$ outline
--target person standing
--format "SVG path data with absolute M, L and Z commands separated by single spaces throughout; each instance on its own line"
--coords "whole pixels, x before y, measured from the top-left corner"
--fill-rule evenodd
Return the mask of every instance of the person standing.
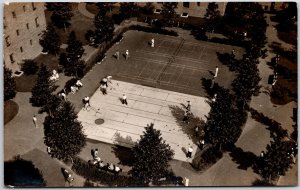
M 33 122 L 35 127 L 38 128 L 37 119 L 35 114 L 33 117 Z
M 212 99 L 212 102 L 215 102 L 217 97 L 217 94 L 215 93 Z
M 218 74 L 218 67 L 216 66 L 214 78 L 216 78 Z
M 126 61 L 129 57 L 129 50 L 126 50 L 125 55 L 125 56 Z
M 152 38 L 151 41 L 151 47 L 154 47 L 154 38 Z
M 188 149 L 187 155 L 186 156 L 187 158 L 191 158 L 192 157 L 193 149 L 191 145 Z
M 123 94 L 122 99 L 122 104 L 124 104 L 128 105 L 127 98 L 125 94 Z
M 115 54 L 116 59 L 119 60 L 119 52 L 118 50 Z
M 183 122 L 188 124 L 189 122 L 189 113 L 187 109 L 184 114 L 183 121 L 182 119 Z
M 187 101 L 187 106 L 186 107 L 187 111 L 190 111 L 191 109 L 191 102 L 189 101 Z
M 84 109 L 88 111 L 88 107 L 90 107 L 90 103 L 89 98 L 90 97 L 86 96 L 84 98 Z
M 205 143 L 204 139 L 200 140 L 200 150 L 203 150 Z

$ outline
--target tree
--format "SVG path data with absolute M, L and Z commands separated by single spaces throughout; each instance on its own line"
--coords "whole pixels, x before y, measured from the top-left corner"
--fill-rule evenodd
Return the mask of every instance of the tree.
M 94 22 L 96 29 L 94 35 L 95 39 L 95 43 L 98 44 L 102 43 L 105 40 L 110 40 L 113 36 L 114 26 L 111 18 L 107 17 L 108 16 L 103 16 L 99 10 L 99 13 L 95 16 L 94 21 Z
M 48 99 L 47 103 L 42 107 L 40 108 L 39 113 L 47 112 L 51 118 L 52 116 L 53 118 L 53 113 L 55 112 L 57 107 L 61 104 L 62 99 L 57 95 L 51 95 Z
M 57 27 L 66 29 L 70 24 L 69 22 L 74 15 L 72 12 L 71 5 L 72 4 L 68 3 L 62 2 L 64 3 L 47 3 L 46 6 L 49 11 L 52 11 L 52 14 L 51 19 L 55 26 L 57 26 Z
M 270 182 L 270 181 L 275 179 L 281 175 L 285 175 L 286 171 L 290 168 L 291 168 L 292 162 L 292 158 L 290 157 L 291 149 L 293 145 L 294 144 L 290 141 L 285 141 L 277 140 L 268 145 L 267 146 L 267 151 L 264 156 L 264 157 L 260 158 L 262 162 L 258 165 L 256 165 L 257 169 L 260 171 L 260 175 L 266 180 Z
M 161 14 L 162 14 L 164 18 L 169 19 L 175 18 L 173 17 L 177 14 L 176 13 L 175 9 L 177 8 L 178 3 L 176 2 L 164 2 L 162 8 Z
M 51 94 L 55 89 L 53 82 L 52 83 L 49 79 L 51 75 L 50 71 L 47 68 L 44 64 L 42 64 L 38 73 L 38 77 L 36 82 L 31 92 L 32 92 L 32 98 L 31 96 L 30 101 L 33 105 L 34 106 L 39 106 L 37 107 L 43 106 L 47 103 L 48 99 L 51 95 Z
M 141 184 L 147 185 L 150 181 L 156 181 L 161 178 L 166 176 L 168 173 L 168 168 L 169 164 L 168 163 L 173 157 L 174 153 L 171 149 L 169 145 L 165 143 L 161 136 L 161 132 L 153 128 L 153 122 L 147 127 L 145 127 L 144 133 L 141 137 L 140 141 L 133 147 L 133 151 L 135 159 L 132 169 L 130 172 L 135 180 L 137 182 Z
M 206 11 L 205 17 L 210 20 L 214 20 L 220 17 L 220 11 L 218 9 L 218 4 L 214 2 L 213 3 L 209 3 L 207 8 Z
M 35 72 L 37 72 L 39 68 L 36 61 L 29 59 L 25 59 L 27 60 L 24 60 L 21 66 L 21 70 L 25 73 L 23 74 L 29 75 L 33 75 L 37 73 Z
M 120 3 L 120 6 L 119 11 L 122 16 L 126 19 L 127 18 L 138 16 L 138 12 L 139 6 L 138 8 L 137 3 L 131 2 L 123 2 L 125 3 Z
M 41 38 L 39 41 L 40 44 L 43 48 L 43 52 L 47 52 L 51 54 L 56 55 L 59 53 L 61 42 L 60 37 L 56 31 L 53 25 L 54 24 L 49 24 L 46 30 L 44 30 Z
M 114 2 L 100 2 L 96 3 L 96 5 L 97 6 L 99 11 L 100 12 L 97 12 L 103 16 L 105 16 L 108 11 L 111 12 Z
M 20 156 L 16 156 L 13 161 L 8 161 L 4 163 L 4 183 L 6 186 L 11 185 L 17 187 L 45 187 L 46 183 L 43 177 L 42 173 L 39 169 L 35 167 L 31 161 L 23 160 L 25 159 L 20 158 Z
M 84 49 L 81 42 L 78 40 L 77 39 L 74 31 L 72 31 L 69 36 L 67 43 L 68 43 L 68 47 L 66 49 L 66 53 L 67 63 L 64 65 L 65 69 L 65 73 L 68 75 L 74 76 L 78 77 L 78 72 L 82 71 L 85 66 L 85 62 L 82 60 L 80 60 L 84 52 Z
M 4 101 L 6 101 L 15 97 L 16 93 L 16 82 L 14 78 L 12 76 L 12 71 L 4 66 Z
M 207 121 L 205 125 L 205 135 L 206 141 L 210 142 L 215 146 L 219 146 L 220 149 L 226 148 L 232 146 L 236 142 L 242 131 L 240 126 L 245 123 L 246 119 L 246 113 L 242 110 L 238 110 L 235 104 L 234 100 L 235 100 L 233 95 L 228 92 L 230 91 L 222 87 L 218 87 L 217 91 L 217 98 L 216 102 L 211 102 L 211 109 L 208 115 Z
M 53 155 L 55 157 L 62 160 L 73 159 L 76 155 L 80 153 L 81 149 L 86 145 L 86 136 L 84 135 L 81 123 L 77 120 L 77 116 L 71 103 L 66 101 L 61 101 L 61 102 L 53 113 L 45 118 L 44 125 L 44 135 L 45 135 L 44 139 L 45 145 L 50 147 Z
M 68 47 L 66 49 L 67 54 L 67 58 L 71 59 L 69 60 L 72 61 L 77 60 L 81 58 L 84 52 L 84 49 L 81 42 L 78 39 L 77 41 L 76 35 L 74 31 L 73 31 L 69 34 L 68 41 L 67 40 Z

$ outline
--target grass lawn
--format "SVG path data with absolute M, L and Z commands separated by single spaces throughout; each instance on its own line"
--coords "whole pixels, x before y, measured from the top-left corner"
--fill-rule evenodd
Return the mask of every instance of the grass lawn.
M 77 39 L 81 41 L 84 44 L 82 45 L 87 45 L 88 43 L 85 39 L 85 34 L 87 31 L 88 30 L 94 30 L 95 28 L 93 23 L 93 19 L 85 17 L 80 13 L 79 12 L 77 8 L 78 7 L 78 3 L 72 3 L 72 11 L 74 15 L 71 19 L 70 23 L 71 25 L 67 28 L 66 32 L 62 27 L 62 29 L 56 28 L 56 30 L 58 33 L 61 39 L 61 42 L 65 44 L 67 43 L 69 33 L 72 31 L 75 31 Z M 46 21 L 48 25 L 51 21 L 51 11 L 49 11 L 45 10 Z
M 21 77 L 17 77 L 15 78 L 16 82 L 16 91 L 21 92 L 30 92 L 33 86 L 34 85 L 37 78 L 37 75 L 24 75 L 24 73 Z
M 30 92 L 35 83 L 35 82 L 37 78 L 37 74 L 33 75 L 27 75 L 23 74 L 22 76 L 18 77 L 15 78 L 16 82 L 16 90 L 19 92 Z M 34 59 L 37 63 L 39 67 L 43 64 L 42 63 L 47 66 L 48 69 L 52 72 L 53 69 L 58 70 L 58 57 L 54 57 L 56 56 L 50 54 L 44 55 L 45 54 L 41 54 L 36 58 Z
M 9 101 L 4 102 L 4 124 L 8 123 L 10 121 L 17 115 L 19 108 L 18 104 L 15 102 L 11 100 L 7 100 Z

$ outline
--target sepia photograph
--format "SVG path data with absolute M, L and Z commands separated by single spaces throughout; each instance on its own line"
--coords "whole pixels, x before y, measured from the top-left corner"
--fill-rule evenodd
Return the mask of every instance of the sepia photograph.
M 3 2 L 3 25 L 4 127 L 3 132 L 4 184 L 5 188 L 108 188 L 142 187 L 147 188 L 168 187 L 293 187 L 298 186 L 298 143 L 297 112 L 298 108 L 297 63 L 297 2 L 262 2 L 209 1 L 173 2 L 48 2 Z

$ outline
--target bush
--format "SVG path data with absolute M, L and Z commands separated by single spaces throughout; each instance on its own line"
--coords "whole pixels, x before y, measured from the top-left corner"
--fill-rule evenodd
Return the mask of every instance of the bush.
M 193 158 L 192 165 L 195 169 L 199 170 L 203 170 L 209 167 L 214 164 L 220 159 L 222 158 L 223 154 L 217 147 L 212 146 L 205 150 L 205 151 L 201 156 Z
M 33 60 L 24 60 L 24 62 L 22 64 L 21 69 L 24 73 L 24 74 L 28 75 L 32 75 L 36 74 L 39 68 L 37 65 L 37 63 Z
M 133 186 L 133 181 L 131 177 L 120 175 L 115 175 L 108 173 L 104 171 L 98 170 L 94 167 L 90 167 L 88 163 L 80 158 L 76 157 L 73 164 L 72 169 L 75 172 L 79 175 L 85 178 L 95 182 L 99 182 L 98 181 L 102 184 L 106 184 L 111 187 L 124 187 Z
M 129 29 L 132 30 L 142 31 L 152 33 L 156 33 L 166 35 L 174 36 L 178 36 L 177 32 L 170 30 L 162 29 L 160 28 L 146 27 L 138 25 L 132 25 L 134 26 L 130 26 Z

